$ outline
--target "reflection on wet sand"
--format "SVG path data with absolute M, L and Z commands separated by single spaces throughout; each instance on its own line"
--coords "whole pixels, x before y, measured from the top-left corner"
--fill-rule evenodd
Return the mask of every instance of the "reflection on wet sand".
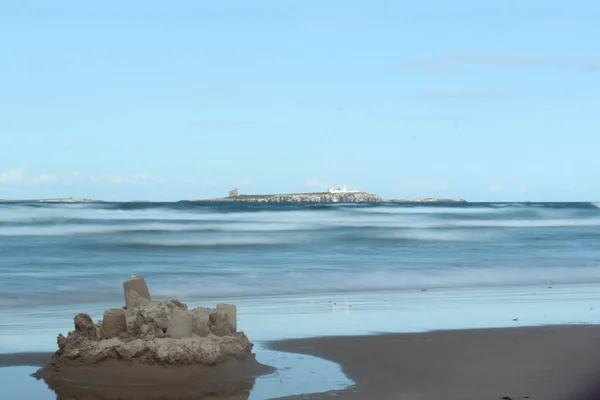
M 161 376 L 143 384 L 143 381 L 132 382 L 128 380 L 129 386 L 117 391 L 107 385 L 98 384 L 93 387 L 86 385 L 69 382 L 47 382 L 40 376 L 38 380 L 31 376 L 39 374 L 38 368 L 46 364 L 52 353 L 38 353 L 0 354 L 0 373 L 0 386 L 9 399 L 23 399 L 50 400 L 58 399 L 83 400 L 91 399 L 98 400 L 113 398 L 107 396 L 113 395 L 120 399 L 157 398 L 168 400 L 173 399 L 237 399 L 260 400 L 333 390 L 342 390 L 352 383 L 344 375 L 337 364 L 330 361 L 301 354 L 284 353 L 266 349 L 260 344 L 256 346 L 258 363 L 250 362 L 245 363 L 249 368 L 238 369 L 238 374 L 232 379 L 232 371 L 217 371 L 212 368 L 208 371 L 227 372 L 221 375 L 229 377 L 230 382 L 221 381 L 210 387 L 201 384 L 214 377 L 203 376 L 194 378 L 195 385 L 183 382 L 181 373 L 175 373 L 171 367 L 169 371 L 161 370 Z M 275 366 L 276 370 L 264 370 L 261 365 Z M 91 371 L 84 371 L 88 379 Z M 115 382 L 111 378 L 103 382 Z
M 256 379 L 252 378 L 245 381 L 224 383 L 216 385 L 191 384 L 183 385 L 129 385 L 95 384 L 65 381 L 45 380 L 49 388 L 55 392 L 57 400 L 185 400 L 248 400 Z
M 33 377 L 44 381 L 49 388 L 56 393 L 57 399 L 98 400 L 148 400 L 237 399 L 248 399 L 257 377 L 275 372 L 274 368 L 259 363 L 252 356 L 244 360 L 231 360 L 213 366 L 197 365 L 168 366 L 160 365 L 135 365 L 121 361 L 106 361 L 93 365 L 64 367 L 58 372 L 43 368 L 34 373 Z

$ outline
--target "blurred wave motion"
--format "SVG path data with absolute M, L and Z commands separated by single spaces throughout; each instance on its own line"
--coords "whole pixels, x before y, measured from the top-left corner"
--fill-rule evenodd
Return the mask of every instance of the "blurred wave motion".
M 110 203 L 63 204 L 18 203 L 0 205 L 0 307 L 5 309 L 28 304 L 56 304 L 78 302 L 99 302 L 119 296 L 119 283 L 130 274 L 144 274 L 148 280 L 159 282 L 156 295 L 205 297 L 260 296 L 441 287 L 600 282 L 600 205 L 596 203 L 476 203 L 443 205 L 403 204 L 275 204 Z

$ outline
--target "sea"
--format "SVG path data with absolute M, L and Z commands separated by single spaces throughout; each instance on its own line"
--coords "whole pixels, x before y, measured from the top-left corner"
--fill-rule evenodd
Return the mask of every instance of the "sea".
M 278 363 L 293 362 L 265 349 L 263 341 L 294 337 L 561 323 L 597 323 L 600 318 L 600 203 L 394 203 L 328 204 L 206 203 L 0 203 L 0 353 L 23 351 L 55 351 L 57 333 L 71 330 L 73 315 L 87 311 L 97 321 L 105 308 L 123 306 L 123 281 L 134 275 L 144 276 L 154 299 L 178 299 L 192 306 L 212 306 L 221 301 L 239 305 L 239 325 L 257 344 L 257 358 Z M 266 392 L 287 395 L 303 391 L 311 368 L 299 364 L 321 362 L 321 370 L 329 368 L 331 379 L 312 383 L 312 388 L 348 385 L 340 370 L 324 361 L 304 359 L 284 370 L 296 379 L 277 379 L 278 390 L 268 387 Z

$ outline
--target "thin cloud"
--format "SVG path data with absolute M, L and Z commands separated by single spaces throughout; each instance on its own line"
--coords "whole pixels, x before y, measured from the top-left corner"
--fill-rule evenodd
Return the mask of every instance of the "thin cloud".
M 310 187 L 321 188 L 328 188 L 330 187 L 329 183 L 318 179 L 308 179 L 306 182 L 306 186 Z
M 144 182 L 151 182 L 158 183 L 162 181 L 154 176 L 147 173 L 136 173 L 129 175 L 121 174 L 109 173 L 94 177 L 90 179 L 93 182 L 109 183 L 114 185 L 133 184 Z
M 245 186 L 249 186 L 253 183 L 252 182 L 250 178 L 244 178 L 233 182 L 233 185 L 236 186 L 240 187 Z
M 235 126 L 241 126 L 250 125 L 250 122 L 231 122 L 221 121 L 223 122 L 215 121 L 200 121 L 198 122 L 194 122 L 190 124 L 191 127 L 206 128 L 217 128 Z
M 440 89 L 429 90 L 422 92 L 423 95 L 429 97 L 455 97 L 467 95 L 471 93 L 471 91 L 467 89 L 451 88 L 442 88 Z
M 488 186 L 486 190 L 490 192 L 496 192 L 500 191 L 503 187 L 503 184 L 499 182 L 496 182 Z
M 84 182 L 98 182 L 99 180 L 98 178 L 76 171 L 72 171 L 72 172 L 65 174 L 61 180 L 69 186 L 72 186 Z
M 530 55 L 480 54 L 458 54 L 427 58 L 408 61 L 398 64 L 394 68 L 401 71 L 442 71 L 472 65 L 483 65 L 501 67 L 535 67 L 576 69 L 585 70 L 600 70 L 600 58 L 573 58 Z
M 421 96 L 429 98 L 447 99 L 460 98 L 488 98 L 498 94 L 499 93 L 494 91 L 488 90 L 483 90 L 464 88 L 436 88 L 438 89 L 427 90 L 420 93 Z
M 202 188 L 208 188 L 213 187 L 217 185 L 216 181 L 212 179 L 205 179 L 189 178 L 185 178 L 180 181 L 179 182 L 186 185 L 190 185 L 199 186 Z
M 529 187 L 526 185 L 521 185 L 518 190 L 519 192 L 524 193 L 528 192 L 529 191 Z
M 204 180 L 203 180 L 199 183 L 200 187 L 204 188 L 208 188 L 213 187 L 217 185 L 217 182 L 214 180 L 210 179 L 206 179 Z
M 58 177 L 56 175 L 45 173 L 39 175 L 35 178 L 34 183 L 38 184 L 39 183 L 49 183 L 56 182 L 58 181 Z
M 73 172 L 66 174 L 62 177 L 56 174 L 47 172 L 42 173 L 36 176 L 27 176 L 24 169 L 13 169 L 0 173 L 0 184 L 42 184 L 53 183 L 61 181 L 68 184 L 73 184 L 77 182 L 107 183 L 116 185 L 123 184 L 133 184 L 141 182 L 153 182 L 157 183 L 162 181 L 160 179 L 147 173 L 136 173 L 128 175 L 127 174 L 109 173 L 94 175 L 86 175 L 79 172 Z
M 431 181 L 410 181 L 408 182 L 403 182 L 397 185 L 397 189 L 402 190 L 446 190 L 449 185 L 443 182 Z
M 486 187 L 485 190 L 488 192 L 495 192 L 514 193 L 523 194 L 530 193 L 535 190 L 535 184 L 533 187 L 529 185 L 524 184 L 512 183 L 494 182 Z
M 19 168 L 20 169 L 13 169 L 0 173 L 0 183 L 15 183 L 24 181 L 26 177 L 25 171 L 24 170 Z
M 599 191 L 600 189 L 600 184 L 594 184 L 574 185 L 571 184 L 567 185 L 567 190 L 574 192 L 582 192 Z
M 105 174 L 100 177 L 101 178 L 97 178 L 94 180 L 106 182 L 112 184 L 121 184 L 126 183 L 126 179 L 123 175 L 115 174 Z
M 232 93 L 231 92 L 221 89 L 204 89 L 206 90 L 201 90 L 197 92 L 199 95 L 206 96 L 217 97 L 230 95 Z
M 132 176 L 133 179 L 139 181 L 145 181 L 160 182 L 160 179 L 147 173 L 134 173 Z

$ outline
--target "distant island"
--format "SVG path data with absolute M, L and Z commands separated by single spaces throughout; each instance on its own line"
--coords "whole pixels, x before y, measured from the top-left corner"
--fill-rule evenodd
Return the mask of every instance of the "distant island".
M 180 200 L 179 203 L 230 202 L 261 203 L 467 203 L 466 199 L 458 198 L 420 198 L 398 199 L 386 200 L 377 195 L 359 191 L 348 190 L 345 185 L 334 189 L 329 189 L 325 192 L 281 194 L 240 194 L 237 188 L 230 191 L 227 197 L 192 200 Z M 103 200 L 96 200 L 88 198 L 70 198 L 32 199 L 25 199 L 21 200 L 11 199 L 0 199 L 0 203 L 103 203 Z M 152 201 L 146 200 L 131 200 L 122 203 L 153 203 Z
M 195 200 L 182 200 L 182 202 L 235 202 L 258 203 L 381 203 L 385 202 L 398 203 L 466 203 L 466 200 L 462 199 L 426 198 L 399 199 L 389 200 L 385 200 L 377 195 L 359 191 L 347 190 L 346 184 L 336 189 L 329 189 L 325 192 L 304 193 L 282 194 L 240 194 L 237 188 L 230 191 L 227 197 Z
M 41 199 L 18 200 L 10 199 L 0 199 L 0 202 L 6 203 L 23 202 L 29 202 L 50 203 L 80 203 L 99 202 L 103 202 L 99 200 L 94 200 L 87 198 L 74 198 L 70 197 L 68 198 Z
M 238 189 L 234 189 L 229 192 L 229 196 L 221 198 L 198 200 L 184 200 L 181 202 L 235 202 L 258 203 L 379 203 L 384 201 L 380 196 L 358 191 L 348 191 L 345 185 L 337 189 L 330 189 L 326 192 L 286 194 L 256 194 L 248 195 L 239 193 Z

